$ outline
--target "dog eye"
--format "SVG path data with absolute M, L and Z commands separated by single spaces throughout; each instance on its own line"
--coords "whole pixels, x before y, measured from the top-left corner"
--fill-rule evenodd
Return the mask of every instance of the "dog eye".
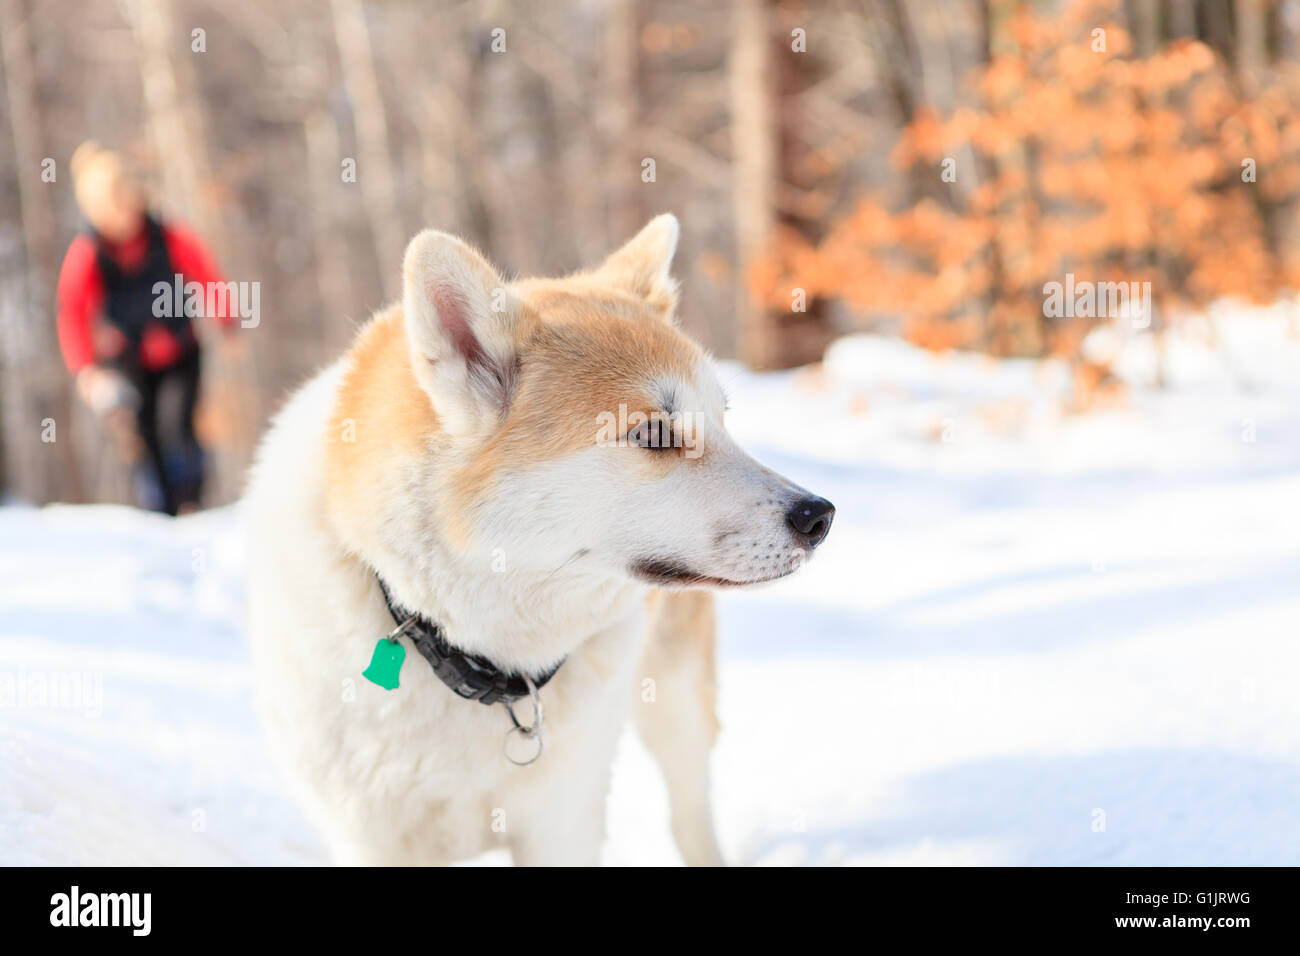
M 650 449 L 664 449 L 673 447 L 672 443 L 671 424 L 661 419 L 651 419 L 638 425 L 629 432 L 627 437 L 630 444 Z

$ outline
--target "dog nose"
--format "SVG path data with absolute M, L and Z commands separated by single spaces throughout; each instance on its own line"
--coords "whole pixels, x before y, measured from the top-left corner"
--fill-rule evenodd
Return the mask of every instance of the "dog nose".
M 798 539 L 811 550 L 817 547 L 824 539 L 828 533 L 836 510 L 830 501 L 820 497 L 811 496 L 797 500 L 786 513 L 787 521 Z

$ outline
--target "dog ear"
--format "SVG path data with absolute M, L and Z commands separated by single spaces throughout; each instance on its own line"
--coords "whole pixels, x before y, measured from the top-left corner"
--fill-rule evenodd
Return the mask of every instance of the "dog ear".
M 675 216 L 665 213 L 654 218 L 634 237 L 607 258 L 595 272 L 604 280 L 643 298 L 670 317 L 676 305 L 677 283 L 669 273 L 678 242 L 679 226 Z
M 409 243 L 403 261 L 403 311 L 412 365 L 417 381 L 429 396 L 447 431 L 460 435 L 476 432 L 500 420 L 509 406 L 518 370 L 517 334 L 520 321 L 518 304 L 495 269 L 475 250 L 452 235 L 426 229 Z

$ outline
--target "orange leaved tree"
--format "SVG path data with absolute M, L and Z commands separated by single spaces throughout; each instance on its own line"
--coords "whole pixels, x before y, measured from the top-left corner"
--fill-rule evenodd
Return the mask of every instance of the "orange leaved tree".
M 1055 317 L 1045 305 L 1049 283 L 1148 282 L 1157 325 L 1173 309 L 1231 295 L 1264 301 L 1300 286 L 1300 259 L 1286 241 L 1287 212 L 1300 191 L 1300 69 L 1289 63 L 1247 88 L 1207 45 L 1182 39 L 1145 58 L 1135 57 L 1128 34 L 1111 20 L 1113 4 L 1080 3 L 1050 22 L 1023 6 L 1008 23 L 1007 51 L 990 57 L 969 83 L 970 102 L 947 116 L 923 109 L 904 130 L 891 159 L 900 173 L 927 167 L 948 186 L 945 200 L 867 196 L 814 245 L 793 232 L 778 234 L 749 277 L 754 289 L 774 306 L 789 308 L 792 289 L 842 301 L 861 313 L 896 317 L 906 338 L 930 348 L 974 347 L 1000 354 L 1077 354 L 1078 342 L 1097 314 Z

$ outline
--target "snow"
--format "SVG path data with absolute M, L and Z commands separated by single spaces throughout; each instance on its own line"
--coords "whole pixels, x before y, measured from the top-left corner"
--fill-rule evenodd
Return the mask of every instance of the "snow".
M 1116 327 L 1097 332 L 1089 354 L 1109 353 L 1130 386 L 1125 400 L 1082 415 L 1064 412 L 1070 375 L 1058 364 L 926 353 L 895 340 L 859 334 L 836 342 L 821 369 L 755 376 L 725 365 L 733 431 L 763 461 L 837 503 L 834 532 L 804 573 L 763 590 L 721 596 L 720 704 L 723 732 L 714 759 L 716 819 L 725 855 L 740 864 L 1295 864 L 1300 862 L 1300 626 L 1300 311 L 1286 303 L 1261 311 L 1225 304 L 1180 324 L 1164 350 L 1166 389 L 1152 388 L 1159 358 L 1150 333 Z M 115 507 L 0 508 L 0 864 L 292 864 L 324 861 L 319 840 L 286 796 L 251 709 L 251 673 L 242 631 L 237 508 L 172 520 Z M 668 832 L 666 794 L 651 759 L 629 732 L 615 760 L 606 863 L 679 863 Z

